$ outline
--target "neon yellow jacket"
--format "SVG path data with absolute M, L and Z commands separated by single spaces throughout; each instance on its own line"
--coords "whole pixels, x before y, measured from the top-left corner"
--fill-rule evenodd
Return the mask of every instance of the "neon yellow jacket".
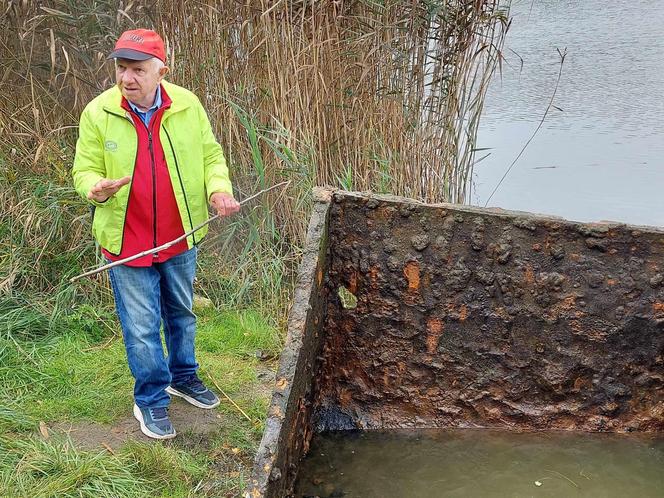
M 133 174 L 137 152 L 137 136 L 133 123 L 126 110 L 121 107 L 122 96 L 118 87 L 114 86 L 91 101 L 82 112 L 73 168 L 74 185 L 77 193 L 96 207 L 92 229 L 93 235 L 102 247 L 114 254 L 119 254 L 121 250 L 126 210 L 131 184 L 120 189 L 113 197 L 102 203 L 88 200 L 86 195 L 101 178 L 116 179 Z M 159 134 L 177 203 L 185 232 L 208 219 L 208 199 L 213 192 L 224 192 L 232 194 L 232 188 L 223 151 L 215 138 L 205 111 L 199 100 L 192 92 L 162 80 L 162 85 L 172 101 L 170 108 L 164 111 Z M 198 243 L 208 231 L 206 226 L 187 238 L 189 249 Z

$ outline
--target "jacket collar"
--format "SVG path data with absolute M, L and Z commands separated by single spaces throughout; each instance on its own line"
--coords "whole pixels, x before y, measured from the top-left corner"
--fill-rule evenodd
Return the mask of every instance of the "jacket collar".
M 112 113 L 121 117 L 125 117 L 127 111 L 122 107 L 123 97 L 117 85 L 116 85 L 108 91 L 103 107 L 105 111 Z M 166 98 L 170 101 L 170 105 L 164 112 L 164 120 L 169 116 L 190 107 L 190 103 L 183 99 L 172 98 L 175 88 L 176 87 L 165 80 L 162 80 L 162 87 L 166 94 Z

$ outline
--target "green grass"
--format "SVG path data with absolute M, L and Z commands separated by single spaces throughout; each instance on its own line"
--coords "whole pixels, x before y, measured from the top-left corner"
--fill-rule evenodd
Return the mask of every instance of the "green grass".
M 271 325 L 257 312 L 249 311 L 241 313 L 226 313 L 218 315 L 207 311 L 199 313 L 198 346 L 201 350 L 212 353 L 221 353 L 234 355 L 242 357 L 255 355 L 258 350 L 266 354 L 276 354 L 282 348 L 282 340 L 277 329 Z
M 40 421 L 50 425 L 58 423 L 75 424 L 82 421 L 111 424 L 117 419 L 130 417 L 133 381 L 128 370 L 124 347 L 118 335 L 105 335 L 92 323 L 96 314 L 83 308 L 76 319 L 70 318 L 68 329 L 41 334 L 0 334 L 0 496 L 192 496 L 237 495 L 248 477 L 251 461 L 262 432 L 262 424 L 249 422 L 224 397 L 218 410 L 222 416 L 218 429 L 194 445 L 191 437 L 180 437 L 168 443 L 128 443 L 113 454 L 103 451 L 86 451 L 76 448 L 72 441 L 54 432 L 45 440 L 39 433 Z M 275 357 L 282 346 L 279 332 L 257 312 L 250 310 L 218 314 L 212 307 L 198 311 L 197 359 L 201 365 L 200 375 L 210 385 L 208 374 L 254 421 L 262 420 L 267 408 L 269 391 L 258 378 L 258 372 L 275 367 L 273 362 L 266 364 L 259 357 Z
M 195 485 L 203 480 L 207 472 L 205 463 L 182 450 L 159 444 L 129 443 L 113 456 L 103 452 L 79 451 L 69 439 L 61 439 L 45 441 L 37 437 L 14 439 L 2 437 L 0 441 L 0 496 L 50 497 L 93 497 L 188 496 Z

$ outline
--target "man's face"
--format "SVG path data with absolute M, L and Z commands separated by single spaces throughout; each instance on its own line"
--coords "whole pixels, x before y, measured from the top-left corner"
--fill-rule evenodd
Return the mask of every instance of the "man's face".
M 149 106 L 152 102 L 157 88 L 161 80 L 168 70 L 165 66 L 159 67 L 155 60 L 136 61 L 124 59 L 117 59 L 116 64 L 116 81 L 124 97 L 134 103 Z

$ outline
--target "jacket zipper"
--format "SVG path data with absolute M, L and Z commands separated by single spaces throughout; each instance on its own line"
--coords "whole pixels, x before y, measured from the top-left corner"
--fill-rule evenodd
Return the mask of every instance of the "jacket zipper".
M 148 128 L 149 149 L 151 161 L 152 174 L 153 200 L 153 247 L 157 247 L 157 207 L 156 192 L 157 188 L 156 183 L 156 168 L 153 147 L 152 133 Z
M 190 224 L 190 230 L 193 230 L 193 223 L 188 203 L 187 198 L 186 192 L 184 188 L 180 172 L 177 157 L 171 139 L 170 135 L 165 125 L 162 125 L 167 137 L 171 151 L 175 160 L 175 165 L 178 178 L 183 195 L 188 216 Z M 192 236 L 193 244 L 196 245 L 196 238 L 195 233 Z

